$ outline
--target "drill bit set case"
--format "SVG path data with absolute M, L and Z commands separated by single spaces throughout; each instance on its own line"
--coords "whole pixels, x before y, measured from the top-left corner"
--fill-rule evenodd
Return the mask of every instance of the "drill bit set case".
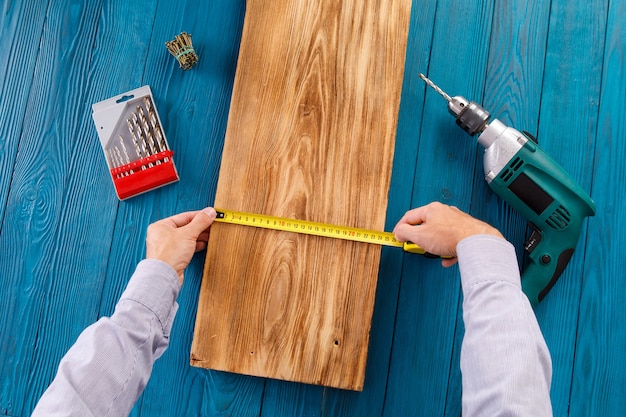
M 179 180 L 173 159 L 173 153 L 170 149 L 156 108 L 150 86 L 144 86 L 92 105 L 92 115 L 118 198 L 123 200 Z

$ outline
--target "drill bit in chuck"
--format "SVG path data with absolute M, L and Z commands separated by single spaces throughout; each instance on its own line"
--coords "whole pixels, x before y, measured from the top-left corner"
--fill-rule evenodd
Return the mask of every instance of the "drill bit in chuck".
M 438 93 L 448 101 L 448 110 L 456 119 L 456 123 L 471 136 L 483 131 L 486 127 L 490 117 L 490 113 L 481 106 L 474 102 L 470 102 L 462 96 L 451 97 L 429 79 L 420 73 L 419 77 Z

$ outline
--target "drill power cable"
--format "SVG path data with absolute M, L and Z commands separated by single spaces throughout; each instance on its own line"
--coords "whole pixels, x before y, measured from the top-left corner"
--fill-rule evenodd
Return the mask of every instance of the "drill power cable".
M 410 242 L 401 242 L 396 239 L 393 233 L 368 230 L 359 228 L 333 225 L 310 221 L 278 217 L 266 215 L 217 209 L 217 216 L 215 221 L 224 223 L 262 228 L 331 238 L 335 238 L 366 243 L 397 247 L 401 247 L 404 251 L 423 255 L 427 257 L 440 258 L 427 252 L 419 246 Z

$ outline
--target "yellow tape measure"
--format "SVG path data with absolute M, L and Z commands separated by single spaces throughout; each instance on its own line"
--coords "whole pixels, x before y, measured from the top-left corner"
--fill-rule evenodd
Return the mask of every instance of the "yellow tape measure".
M 305 234 L 375 244 L 397 247 L 401 247 L 407 252 L 420 254 L 429 257 L 438 257 L 427 252 L 416 244 L 409 242 L 399 242 L 392 233 L 375 231 L 365 229 L 327 224 L 303 220 L 276 217 L 267 215 L 240 212 L 216 209 L 217 215 L 216 222 L 220 222 L 232 224 L 257 227 L 261 228 Z

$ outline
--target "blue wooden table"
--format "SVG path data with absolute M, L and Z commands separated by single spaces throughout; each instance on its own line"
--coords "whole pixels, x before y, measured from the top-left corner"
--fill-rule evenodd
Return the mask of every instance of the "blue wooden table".
M 244 0 L 189 1 L 61 0 L 2 0 L 0 8 L 0 415 L 27 416 L 55 374 L 59 360 L 85 327 L 111 311 L 145 249 L 145 229 L 150 222 L 180 211 L 200 208 L 213 203 L 245 8 Z M 441 97 L 426 88 L 417 73 L 425 72 L 449 93 L 477 100 L 504 122 L 537 135 L 543 147 L 594 197 L 598 213 L 586 223 L 577 250 L 563 277 L 536 311 L 553 358 L 552 398 L 555 416 L 623 415 L 626 405 L 626 318 L 623 250 L 626 238 L 623 226 L 626 141 L 626 76 L 625 72 L 626 4 L 623 0 L 479 1 L 426 0 L 414 1 L 386 227 L 389 231 L 407 209 L 435 200 L 455 205 L 499 227 L 519 249 L 527 232 L 525 222 L 491 193 L 483 179 L 480 147 L 454 124 Z M 460 345 L 464 333 L 458 268 L 443 269 L 435 261 L 385 248 L 382 258 L 364 391 L 358 393 L 198 369 L 188 364 L 204 256 L 196 256 L 188 269 L 169 350 L 158 362 L 147 388 L 131 414 L 135 416 L 205 415 L 212 416 L 459 416 L 461 407 Z M 145 84 L 150 85 L 182 180 L 177 183 L 123 202 L 117 201 L 91 116 L 91 104 Z M 192 70 L 182 72 L 163 44 L 182 31 L 191 32 L 200 60 Z

